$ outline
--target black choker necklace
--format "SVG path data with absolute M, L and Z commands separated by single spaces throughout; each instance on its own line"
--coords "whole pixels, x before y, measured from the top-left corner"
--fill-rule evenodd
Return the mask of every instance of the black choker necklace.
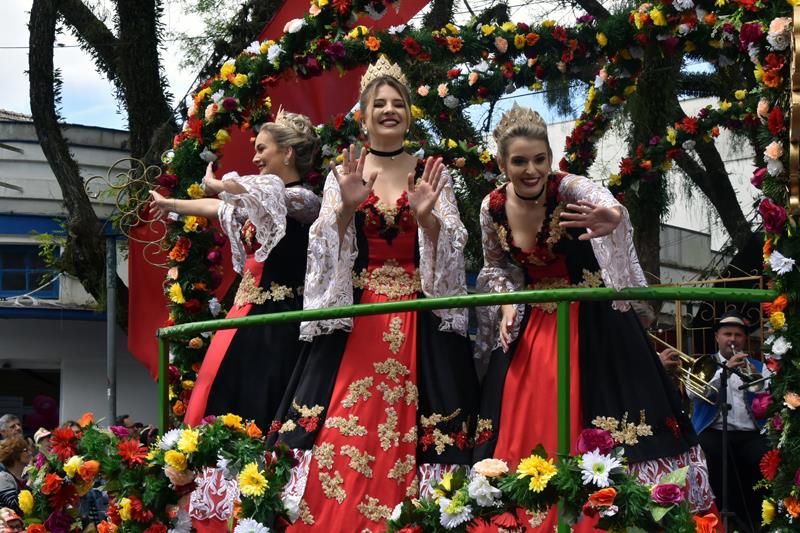
M 404 152 L 404 147 L 402 146 L 397 149 L 393 151 L 380 151 L 373 148 L 369 148 L 369 153 L 379 157 L 389 157 L 393 158 L 398 155 Z
M 284 184 L 285 188 L 287 188 L 295 186 L 302 185 L 302 181 L 301 180 L 298 180 L 294 181 L 287 183 Z
M 530 197 L 519 194 L 515 187 L 513 190 L 516 196 L 521 200 L 533 202 L 534 205 L 538 205 L 546 189 L 546 182 L 540 192 L 535 196 Z

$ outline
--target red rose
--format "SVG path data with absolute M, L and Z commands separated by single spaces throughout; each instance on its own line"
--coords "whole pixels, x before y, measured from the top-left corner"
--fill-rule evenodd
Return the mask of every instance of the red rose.
M 780 107 L 776 105 L 769 114 L 768 119 L 768 128 L 770 132 L 773 136 L 777 136 L 785 130 L 783 113 L 780 108 Z
M 763 220 L 765 229 L 768 233 L 781 234 L 787 219 L 787 215 L 785 209 L 772 202 L 769 198 L 765 198 L 760 204 L 758 210 Z
M 579 454 L 584 454 L 598 449 L 600 454 L 607 454 L 613 449 L 615 444 L 614 440 L 607 431 L 600 429 L 584 429 L 580 434 L 576 445 L 576 449 Z
M 752 185 L 758 189 L 761 189 L 762 185 L 767 173 L 767 167 L 763 167 L 756 170 L 750 180 Z
M 454 68 L 449 70 L 448 69 L 447 75 L 449 79 L 453 79 L 458 77 L 461 73 L 461 69 L 459 68 Z
M 56 493 L 60 488 L 62 484 L 63 479 L 55 473 L 50 473 L 45 476 L 44 482 L 41 488 L 41 492 L 46 495 L 50 495 Z
M 766 392 L 763 392 L 756 395 L 753 399 L 751 406 L 752 412 L 754 417 L 759 420 L 762 420 L 766 418 L 766 412 L 772 402 L 770 393 Z

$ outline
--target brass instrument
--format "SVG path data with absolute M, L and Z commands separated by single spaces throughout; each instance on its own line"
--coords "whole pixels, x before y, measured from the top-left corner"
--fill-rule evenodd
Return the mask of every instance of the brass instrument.
M 700 357 L 696 358 L 688 355 L 651 333 L 647 332 L 650 338 L 660 344 L 675 351 L 678 355 L 682 363 L 680 367 L 680 373 L 679 378 L 685 389 L 709 404 L 715 405 L 716 401 L 708 397 L 714 395 L 718 392 L 717 388 L 709 384 L 716 371 L 716 365 L 712 359 L 708 357 Z
M 762 374 L 750 371 L 750 363 L 745 360 L 745 363 L 739 371 L 741 375 L 745 376 L 747 379 L 743 380 L 747 383 L 754 381 L 759 381 L 763 379 Z M 732 357 L 742 353 L 737 351 L 734 342 L 729 345 L 732 353 Z M 749 386 L 747 390 L 751 390 Z

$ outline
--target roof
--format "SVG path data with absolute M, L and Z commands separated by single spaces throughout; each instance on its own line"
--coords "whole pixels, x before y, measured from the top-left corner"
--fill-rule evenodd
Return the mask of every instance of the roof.
M 0 109 L 0 121 L 28 122 L 32 122 L 32 116 L 7 110 L 3 109 Z

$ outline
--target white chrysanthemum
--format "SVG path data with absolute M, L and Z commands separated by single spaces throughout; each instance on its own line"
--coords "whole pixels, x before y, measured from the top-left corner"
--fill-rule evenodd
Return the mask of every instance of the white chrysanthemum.
M 488 479 L 484 475 L 476 474 L 470 481 L 468 485 L 468 495 L 472 498 L 482 507 L 491 507 L 497 505 L 502 495 L 502 490 L 492 486 Z
M 213 297 L 208 301 L 209 306 L 209 310 L 213 317 L 217 317 L 221 310 L 221 305 L 217 297 Z
M 387 31 L 390 35 L 395 35 L 404 31 L 407 25 L 403 24 L 402 24 L 394 26 L 390 26 Z
M 389 520 L 394 521 L 398 520 L 400 517 L 402 509 L 402 502 L 396 505 L 393 510 L 389 518 Z
M 260 53 L 260 44 L 258 41 L 254 41 L 250 43 L 250 44 L 245 50 L 245 52 L 250 53 L 255 55 L 259 55 Z
M 305 20 L 300 18 L 295 18 L 297 19 L 293 19 L 286 23 L 284 31 L 291 34 L 296 33 L 305 25 Z
M 283 493 L 281 497 L 282 502 L 287 512 L 287 516 L 291 522 L 295 522 L 298 518 L 300 514 L 300 501 L 301 499 L 299 495 L 291 493 Z
M 678 11 L 684 11 L 692 9 L 695 7 L 693 0 L 673 0 L 672 6 Z
M 784 167 L 782 161 L 778 160 L 772 159 L 765 157 L 765 161 L 767 162 L 767 171 L 771 176 L 775 177 L 779 176 L 783 173 Z
M 210 97 L 213 102 L 217 104 L 220 104 L 222 100 L 226 97 L 225 92 L 221 90 L 219 90 L 215 92 Z
M 773 343 L 771 348 L 771 352 L 776 358 L 780 358 L 788 352 L 788 350 L 792 348 L 792 342 L 788 341 L 783 337 L 778 337 Z
M 781 275 L 788 273 L 795 267 L 795 259 L 786 257 L 776 250 L 773 250 L 770 256 L 769 261 L 770 267 L 776 274 Z
M 168 533 L 190 533 L 192 528 L 192 521 L 190 516 L 187 511 L 183 509 L 179 509 L 176 519 L 175 523 L 173 525 L 174 527 L 168 530 Z
M 444 98 L 443 102 L 445 106 L 451 109 L 454 109 L 459 106 L 460 102 L 460 100 L 452 95 L 449 95 Z
M 267 57 L 268 61 L 272 62 L 276 60 L 283 52 L 283 50 L 281 46 L 277 44 L 273 44 L 268 47 L 267 53 Z
M 472 519 L 473 518 L 471 505 L 459 505 L 453 504 L 452 500 L 444 497 L 441 497 L 439 501 L 440 511 L 441 511 L 440 520 L 441 525 L 448 529 L 452 529 Z
M 583 454 L 581 461 L 581 472 L 583 483 L 586 484 L 592 483 L 601 488 L 608 487 L 610 483 L 609 476 L 611 470 L 622 466 L 620 460 L 607 455 L 602 454 L 597 450 Z
M 249 518 L 245 518 L 247 519 L 240 520 L 234 530 L 234 533 L 269 533 L 270 529 L 256 520 Z
M 161 438 L 159 445 L 160 449 L 165 451 L 171 449 L 176 445 L 181 433 L 181 429 L 172 429 L 165 433 Z

